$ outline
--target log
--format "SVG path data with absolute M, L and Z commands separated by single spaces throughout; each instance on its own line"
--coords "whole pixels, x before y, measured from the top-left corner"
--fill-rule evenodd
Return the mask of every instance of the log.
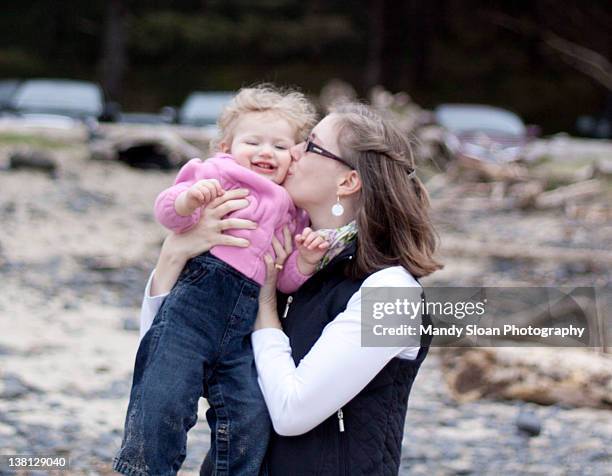
M 536 199 L 544 190 L 544 186 L 541 180 L 532 180 L 522 183 L 518 183 L 511 186 L 508 194 L 512 197 L 514 206 L 520 208 L 532 208 Z
M 553 326 L 567 318 L 569 322 L 577 324 L 577 316 L 583 316 L 587 319 L 589 328 L 594 332 L 591 338 L 594 345 L 604 345 L 603 338 L 598 320 L 597 303 L 594 293 L 592 296 L 574 296 L 570 299 L 561 299 L 555 302 L 550 303 L 544 308 L 536 308 L 527 309 L 514 313 L 508 312 L 504 319 L 505 322 L 514 324 L 518 327 L 526 327 L 530 326 L 539 327 L 546 327 Z M 540 336 L 525 336 L 520 338 L 523 343 L 528 340 L 534 342 L 539 342 L 543 345 L 554 345 L 555 338 L 551 336 L 544 338 Z M 568 340 L 560 337 L 558 341 L 560 346 L 567 345 Z
M 107 130 L 104 136 L 89 143 L 91 158 L 95 160 L 121 160 L 135 167 L 148 168 L 167 168 L 178 167 L 194 157 L 206 158 L 205 150 L 196 147 L 183 138 L 179 133 L 170 129 L 161 128 L 146 130 L 139 128 Z
M 469 173 L 474 173 L 477 179 L 493 181 L 523 181 L 528 179 L 528 173 L 527 168 L 522 165 L 515 163 L 499 163 L 487 162 L 462 155 L 457 155 L 457 163 L 459 167 Z
M 563 206 L 568 202 L 591 197 L 599 194 L 602 190 L 602 183 L 597 179 L 594 179 L 559 187 L 553 190 L 542 193 L 535 198 L 534 203 L 535 208 L 544 209 L 554 208 Z
M 558 263 L 581 263 L 595 269 L 605 266 L 612 266 L 612 254 L 607 250 L 566 248 L 545 246 L 514 245 L 503 241 L 496 242 L 471 240 L 465 237 L 453 237 L 446 234 L 441 243 L 441 250 L 445 255 L 487 258 L 524 259 L 531 260 L 554 261 Z
M 445 348 L 440 351 L 442 369 L 444 377 L 453 397 L 460 402 L 472 401 L 482 398 L 525 401 L 545 405 L 559 404 L 568 406 L 612 409 L 612 356 L 588 350 L 571 348 L 507 347 L 488 348 Z
M 607 203 L 594 203 L 586 204 L 568 203 L 564 210 L 567 217 L 589 223 L 593 223 L 604 224 L 612 221 L 612 205 L 608 205 Z

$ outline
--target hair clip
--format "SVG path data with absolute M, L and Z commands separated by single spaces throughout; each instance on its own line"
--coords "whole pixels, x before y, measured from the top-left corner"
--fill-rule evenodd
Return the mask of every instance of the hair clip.
M 415 178 L 416 176 L 416 170 L 414 169 L 408 174 L 408 178 L 411 179 Z

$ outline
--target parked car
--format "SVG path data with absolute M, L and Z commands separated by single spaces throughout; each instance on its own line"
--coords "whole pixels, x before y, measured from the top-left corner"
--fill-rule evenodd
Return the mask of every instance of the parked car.
M 581 116 L 576 119 L 576 129 L 579 135 L 592 138 L 601 139 L 612 139 L 612 118 L 607 117 L 603 116 Z
M 19 81 L 3 81 L 0 87 L 0 110 L 3 116 L 15 117 L 37 122 L 61 125 L 67 125 L 76 121 L 91 123 L 100 120 L 114 120 L 119 111 L 117 103 L 106 102 L 101 87 L 93 82 L 59 79 L 30 79 Z
M 612 91 L 607 96 L 602 109 L 596 115 L 584 115 L 577 118 L 575 127 L 578 134 L 582 136 L 600 139 L 612 139 Z
M 2 80 L 0 83 L 0 111 L 10 107 L 11 100 L 14 95 L 15 91 L 19 85 L 19 80 Z
M 174 110 L 168 114 L 168 110 L 173 108 L 164 108 L 158 113 L 130 112 L 120 112 L 117 118 L 117 122 L 130 124 L 155 125 L 171 124 L 175 118 Z
M 532 139 L 538 135 L 539 130 L 537 126 L 525 126 L 521 118 L 512 112 L 496 107 L 472 104 L 443 104 L 434 109 L 435 121 L 445 129 L 445 145 L 453 153 L 481 160 L 497 162 L 504 162 L 513 161 L 521 158 L 525 145 Z
M 203 128 L 208 132 L 212 134 L 216 134 L 216 122 L 222 110 L 234 96 L 234 92 L 218 91 L 199 92 L 192 92 L 185 100 L 179 109 L 169 106 L 165 106 L 157 113 L 129 112 L 122 112 L 117 115 L 117 121 L 121 123 L 140 124 L 177 124 Z
M 178 112 L 177 119 L 179 124 L 215 129 L 217 120 L 222 110 L 231 100 L 235 94 L 234 92 L 224 91 L 210 91 L 206 92 L 194 92 L 189 95 L 181 107 Z

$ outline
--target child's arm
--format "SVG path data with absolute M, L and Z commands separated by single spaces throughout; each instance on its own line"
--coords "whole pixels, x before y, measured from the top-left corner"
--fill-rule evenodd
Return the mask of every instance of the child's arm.
M 329 247 L 329 243 L 322 237 L 314 231 L 307 227 L 299 234 L 295 238 L 297 249 L 290 254 L 278 276 L 277 289 L 286 294 L 296 291 L 316 270 L 317 265 L 322 258 Z
M 218 180 L 214 179 L 204 179 L 196 182 L 187 189 L 181 192 L 177 197 L 174 203 L 174 207 L 177 214 L 184 217 L 192 215 L 197 210 L 219 196 L 221 196 L 224 192 Z
M 216 169 L 210 161 L 203 162 L 199 159 L 192 159 L 180 170 L 173 186 L 163 191 L 157 198 L 155 204 L 155 216 L 158 222 L 167 228 L 178 233 L 185 231 L 199 221 L 201 207 L 216 197 L 223 194 L 223 190 L 217 179 L 208 179 L 207 177 L 216 175 Z

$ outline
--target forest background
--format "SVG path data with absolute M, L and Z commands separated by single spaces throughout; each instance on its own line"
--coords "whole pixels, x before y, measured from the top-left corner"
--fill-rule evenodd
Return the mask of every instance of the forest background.
M 295 85 L 315 95 L 330 78 L 340 78 L 352 84 L 362 96 L 376 83 L 393 92 L 407 91 L 418 104 L 428 108 L 444 102 L 475 102 L 503 106 L 520 114 L 526 122 L 540 125 L 544 134 L 562 131 L 573 133 L 577 116 L 588 114 L 598 116 L 612 114 L 612 71 L 610 67 L 612 14 L 606 1 L 500 0 L 481 2 L 474 0 L 328 0 L 177 0 L 100 0 L 28 1 L 4 0 L 0 24 L 0 78 L 52 77 L 93 80 L 102 84 L 109 98 L 120 103 L 124 110 L 155 112 L 165 105 L 178 106 L 192 90 L 234 90 L 243 85 L 263 81 Z

